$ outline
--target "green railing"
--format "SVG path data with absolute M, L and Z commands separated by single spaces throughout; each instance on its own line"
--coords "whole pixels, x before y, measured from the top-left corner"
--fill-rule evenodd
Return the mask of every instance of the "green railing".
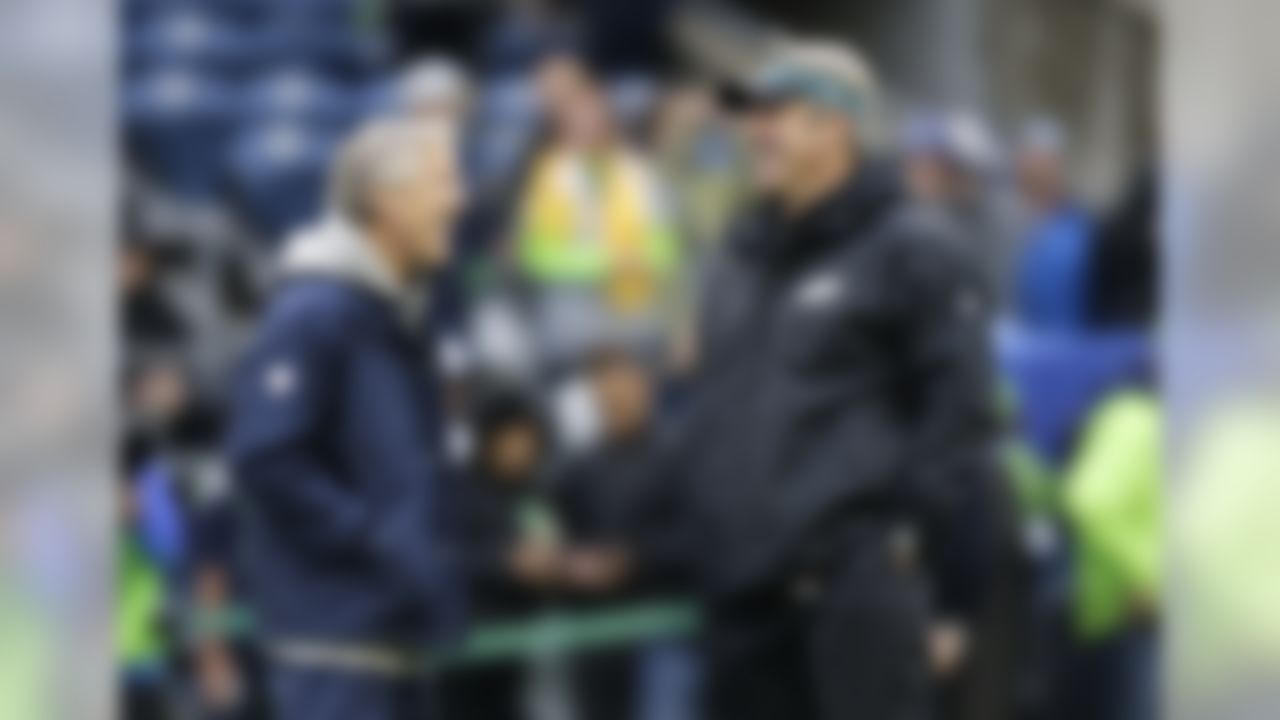
M 548 611 L 527 619 L 487 621 L 476 625 L 455 646 L 426 650 L 423 656 L 424 664 L 437 669 L 476 665 L 496 661 L 554 656 L 670 638 L 685 637 L 696 631 L 699 624 L 699 614 L 695 605 L 685 600 L 663 600 L 637 603 L 594 610 L 566 610 Z M 248 637 L 255 629 L 252 617 L 243 607 L 217 613 L 207 613 L 194 617 L 189 627 L 190 637 L 196 640 L 213 636 Z

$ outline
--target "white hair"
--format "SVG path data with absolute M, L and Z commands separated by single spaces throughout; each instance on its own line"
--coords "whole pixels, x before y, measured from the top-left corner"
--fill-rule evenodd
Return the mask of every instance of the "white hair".
M 444 119 L 390 118 L 374 120 L 360 127 L 340 148 L 330 174 L 328 202 L 332 210 L 357 224 L 366 222 L 370 196 L 379 188 L 401 182 L 417 170 L 425 152 L 452 152 L 456 129 Z

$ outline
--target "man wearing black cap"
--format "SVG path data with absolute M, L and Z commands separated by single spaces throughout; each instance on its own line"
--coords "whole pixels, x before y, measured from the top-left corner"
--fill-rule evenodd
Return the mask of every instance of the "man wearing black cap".
M 909 209 L 893 175 L 870 158 L 875 101 L 870 73 L 858 59 L 841 47 L 807 45 L 789 48 L 767 62 L 745 90 L 753 179 L 761 200 L 744 214 L 711 278 L 704 307 L 698 392 L 674 465 L 690 493 L 687 541 L 708 602 L 709 716 L 718 719 L 902 720 L 929 717 L 930 696 L 926 654 L 927 590 L 917 567 L 928 560 L 931 518 L 947 517 L 956 499 L 988 466 L 992 424 L 980 278 L 943 226 Z

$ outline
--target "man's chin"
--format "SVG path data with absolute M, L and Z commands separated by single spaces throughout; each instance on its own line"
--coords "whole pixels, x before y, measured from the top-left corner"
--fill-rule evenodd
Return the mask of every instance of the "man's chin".
M 426 275 L 433 275 L 442 271 L 449 265 L 453 258 L 451 251 L 429 255 L 423 258 L 419 265 L 421 272 Z
M 770 202 L 778 201 L 784 194 L 782 186 L 775 184 L 755 184 L 752 189 L 752 197 L 759 201 Z
M 786 182 L 778 175 L 772 174 L 758 173 L 751 178 L 751 188 L 756 195 L 760 197 L 774 197 L 780 194 L 786 187 Z
M 421 247 L 417 259 L 417 265 L 420 272 L 427 273 L 433 273 L 442 269 L 452 261 L 453 253 L 447 242 L 441 242 L 439 246 L 431 246 Z

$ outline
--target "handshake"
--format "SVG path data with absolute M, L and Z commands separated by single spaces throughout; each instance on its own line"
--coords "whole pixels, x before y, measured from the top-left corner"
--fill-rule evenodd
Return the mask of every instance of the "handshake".
M 516 581 L 541 590 L 562 589 L 589 594 L 603 594 L 612 592 L 623 586 L 632 575 L 633 565 L 630 555 L 621 547 L 606 544 L 577 547 L 564 547 L 561 543 L 545 538 L 517 540 L 506 556 L 507 570 Z

